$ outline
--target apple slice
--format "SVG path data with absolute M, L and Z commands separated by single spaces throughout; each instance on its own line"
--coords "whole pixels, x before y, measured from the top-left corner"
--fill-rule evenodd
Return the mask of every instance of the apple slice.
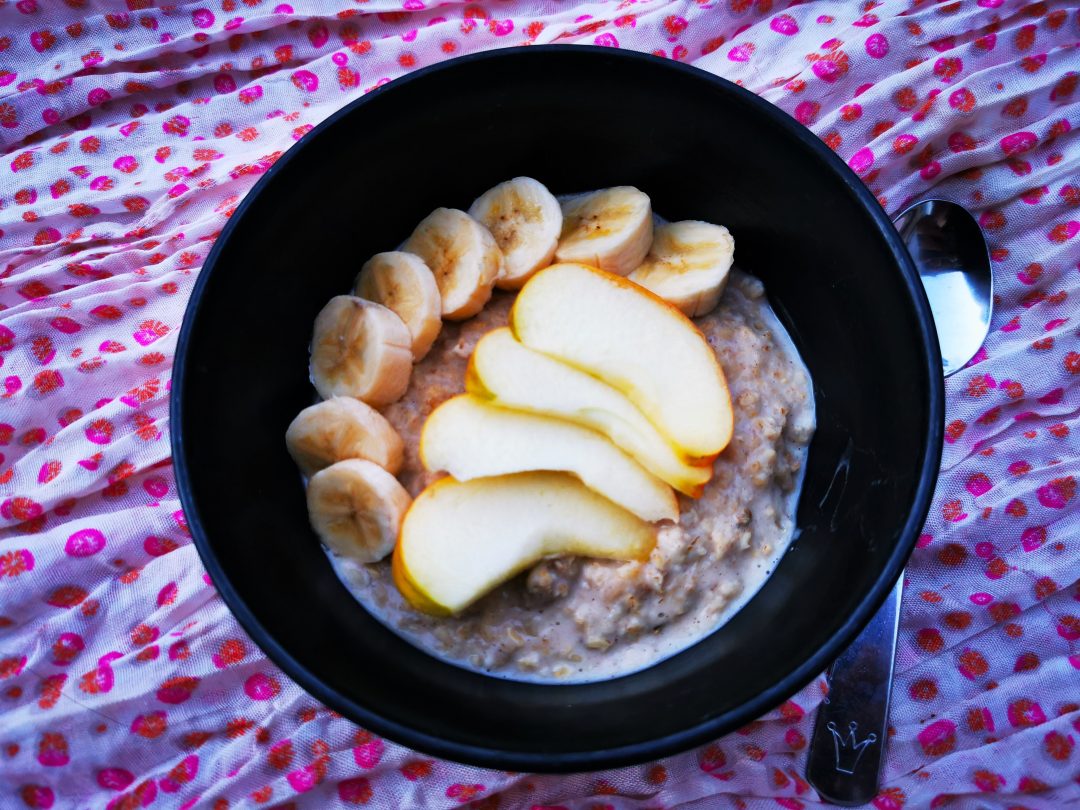
M 631 281 L 585 265 L 566 263 L 549 266 L 534 276 L 521 290 L 511 312 L 511 327 L 516 338 L 529 347 L 559 359 L 597 377 L 624 393 L 685 457 L 705 460 L 717 456 L 731 440 L 734 417 L 725 377 L 716 356 L 703 335 L 681 311 Z
M 391 568 L 396 585 L 408 601 L 418 610 L 435 615 L 456 615 L 489 591 L 548 556 L 565 554 L 619 560 L 646 560 L 655 543 L 655 527 L 597 494 L 575 478 L 564 473 L 534 472 L 460 482 L 448 477 L 431 485 L 418 496 L 404 517 Z
M 678 520 L 678 504 L 671 488 L 650 473 L 599 433 L 574 423 L 551 417 L 501 408 L 470 395 L 460 395 L 442 403 L 428 418 L 421 434 L 420 457 L 427 470 L 448 472 L 460 481 L 492 476 L 532 471 L 561 471 L 573 474 L 593 490 L 647 521 Z
M 473 395 L 491 400 L 496 405 L 565 419 L 600 432 L 652 473 L 679 491 L 692 497 L 699 497 L 712 472 L 711 466 L 693 466 L 681 458 L 674 448 L 623 394 L 595 377 L 519 343 L 507 327 L 487 333 L 475 346 L 466 374 L 466 390 Z

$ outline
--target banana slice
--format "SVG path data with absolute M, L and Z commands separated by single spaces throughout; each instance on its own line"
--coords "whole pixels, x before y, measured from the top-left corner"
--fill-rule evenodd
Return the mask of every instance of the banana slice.
M 404 394 L 408 386 L 412 365 L 412 339 L 408 329 L 399 317 L 388 308 L 353 296 L 336 296 L 324 307 L 315 320 L 310 366 L 311 378 L 318 393 L 326 400 L 334 396 L 352 396 L 378 408 L 395 401 Z
M 420 223 L 402 247 L 403 251 L 418 255 L 433 272 L 441 296 L 442 316 L 451 320 L 462 320 L 476 314 L 490 298 L 495 281 L 502 269 L 503 257 L 491 233 L 480 223 L 464 212 L 456 209 L 438 208 Z
M 412 337 L 413 362 L 419 362 L 428 352 L 441 330 L 441 297 L 433 274 L 421 258 L 409 253 L 394 251 L 376 254 L 361 269 L 354 287 L 354 294 L 387 307 L 397 314 L 405 324 Z
M 625 186 L 606 189 L 570 198 L 562 203 L 563 222 L 561 237 L 555 256 L 559 262 L 573 262 L 586 264 L 624 277 L 641 264 L 649 250 L 653 235 L 652 211 L 649 197 L 634 187 Z
M 324 544 L 337 554 L 365 563 L 376 562 L 390 553 L 394 547 L 402 519 L 411 502 L 410 496 L 393 475 L 370 461 L 351 459 L 338 462 L 318 472 L 310 479 L 307 491 L 307 504 L 311 525 Z
M 656 228 L 651 249 L 643 263 L 629 275 L 629 279 L 642 286 L 677 307 L 689 317 L 705 315 L 717 306 L 727 280 L 734 256 L 734 239 L 725 227 L 699 221 L 683 221 L 660 225 Z
M 354 458 L 367 460 L 379 465 L 392 474 L 397 474 L 403 462 L 403 442 L 401 436 L 380 413 L 359 400 L 349 397 L 334 397 L 302 410 L 286 430 L 286 442 L 289 453 L 305 475 L 310 476 L 322 469 L 339 461 Z
M 536 272 L 551 263 L 558 244 L 563 222 L 562 210 L 558 201 L 542 183 L 529 177 L 518 177 L 500 184 L 487 191 L 472 204 L 468 213 L 489 229 L 503 254 L 504 260 L 503 270 L 495 283 L 501 289 L 518 289 Z

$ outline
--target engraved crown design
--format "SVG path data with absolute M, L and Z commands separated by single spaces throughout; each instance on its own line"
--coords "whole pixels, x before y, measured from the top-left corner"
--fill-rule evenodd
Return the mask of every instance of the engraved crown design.
M 877 742 L 877 735 L 873 732 L 861 741 L 857 741 L 857 724 L 854 720 L 849 723 L 847 736 L 843 736 L 836 726 L 835 722 L 831 721 L 826 725 L 832 735 L 834 744 L 836 771 L 846 774 L 853 774 L 857 768 L 861 758 L 867 749 Z

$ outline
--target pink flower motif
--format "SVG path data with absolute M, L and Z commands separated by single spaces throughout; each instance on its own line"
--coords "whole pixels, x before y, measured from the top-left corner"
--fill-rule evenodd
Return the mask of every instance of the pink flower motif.
M 67 765 L 70 760 L 68 744 L 64 736 L 56 732 L 47 732 L 41 736 L 38 747 L 38 763 L 45 767 L 61 767 Z
M 155 498 L 162 498 L 168 493 L 169 487 L 166 479 L 158 476 L 153 476 L 144 480 L 143 485 L 144 490 L 150 495 Z
M 156 697 L 160 702 L 172 705 L 182 704 L 191 698 L 199 683 L 199 677 L 176 677 L 168 680 L 157 690 Z
M 732 47 L 728 52 L 727 57 L 730 61 L 737 62 L 748 62 L 753 51 L 753 45 L 749 43 L 744 44 Z
M 135 777 L 131 772 L 123 768 L 105 768 L 97 773 L 97 782 L 103 788 L 116 791 L 124 790 L 134 782 Z
M 966 133 L 958 131 L 950 134 L 947 140 L 948 146 L 952 152 L 957 153 L 974 150 L 977 146 L 977 142 L 970 136 Z
M 594 40 L 594 44 L 597 46 L 619 48 L 619 43 L 616 37 L 612 33 L 606 32 L 598 35 Z
M 381 760 L 384 750 L 384 745 L 382 740 L 376 738 L 353 749 L 353 754 L 356 764 L 361 767 L 367 769 L 375 768 Z
M 180 790 L 183 785 L 189 783 L 197 776 L 199 768 L 199 759 L 197 755 L 189 755 L 181 763 L 170 771 L 168 776 L 160 780 L 160 788 L 167 793 L 174 793 Z
M 867 54 L 873 58 L 878 59 L 884 58 L 889 52 L 889 43 L 887 37 L 881 33 L 876 33 L 868 37 L 865 43 L 865 49 Z
M 298 70 L 293 73 L 291 79 L 292 83 L 299 89 L 309 92 L 315 92 L 319 86 L 319 79 L 313 72 L 306 70 Z
M 1049 191 L 1049 187 L 1045 185 L 1030 190 L 1021 195 L 1021 198 L 1026 204 L 1033 205 L 1037 204 Z
M 867 172 L 874 164 L 875 158 L 871 149 L 864 147 L 855 153 L 848 162 L 850 167 L 857 173 L 861 175 Z
M 1007 716 L 1010 723 L 1014 728 L 1030 727 L 1046 722 L 1047 718 L 1040 705 L 1036 702 L 1026 698 L 1021 698 L 1008 705 Z
M 799 122 L 805 126 L 809 126 L 814 120 L 820 110 L 820 106 L 819 102 L 806 100 L 799 103 L 794 110 L 794 116 Z
M 67 631 L 59 636 L 53 646 L 52 651 L 53 655 L 52 664 L 56 666 L 66 666 L 85 648 L 85 644 L 81 636 Z
M 214 24 L 215 18 L 214 14 L 209 9 L 204 8 L 193 11 L 191 14 L 192 21 L 196 28 L 204 29 L 210 27 Z
M 1072 476 L 1052 480 L 1037 489 L 1036 494 L 1039 501 L 1043 506 L 1054 509 L 1063 509 L 1074 496 L 1076 491 L 1076 482 Z
M 770 23 L 770 28 L 775 32 L 787 36 L 793 36 L 799 32 L 799 27 L 796 20 L 792 16 L 785 14 L 780 14 L 773 18 Z
M 955 746 L 955 738 L 956 724 L 946 719 L 940 719 L 922 729 L 916 736 L 925 754 L 932 756 L 941 756 L 951 751 Z
M 138 163 L 135 157 L 130 155 L 126 155 L 118 158 L 113 162 L 113 167 L 124 173 L 131 173 L 138 169 Z
M 146 737 L 156 737 L 160 733 L 164 731 L 167 725 L 167 714 L 163 711 L 156 711 L 144 715 L 140 713 L 132 722 L 130 728 L 130 733 Z
M 31 45 L 37 52 L 42 53 L 50 48 L 55 44 L 56 38 L 48 29 L 30 33 L 30 41 Z
M 81 325 L 72 319 L 65 316 L 60 316 L 50 320 L 50 325 L 55 329 L 65 334 L 73 334 L 81 330 Z
M 280 687 L 277 681 L 271 677 L 263 673 L 255 673 L 246 680 L 243 687 L 246 695 L 253 700 L 262 701 L 268 700 L 276 696 L 280 691 Z
M 961 59 L 957 57 L 942 57 L 935 62 L 933 70 L 934 74 L 938 76 L 941 81 L 948 83 L 958 74 L 963 70 L 963 63 Z
M 287 774 L 287 780 L 292 788 L 298 793 L 302 793 L 312 790 L 318 783 L 318 776 L 314 767 L 310 765 Z
M 106 545 L 105 536 L 98 529 L 88 528 L 77 531 L 69 537 L 65 545 L 65 554 L 74 557 L 86 557 L 99 553 Z
M 323 23 L 319 22 L 309 29 L 308 34 L 309 41 L 314 48 L 318 49 L 324 47 L 329 39 L 329 32 L 327 26 Z
M 992 484 L 988 476 L 983 473 L 975 473 L 969 477 L 966 483 L 966 488 L 972 495 L 977 497 L 987 492 L 992 488 Z
M 469 784 L 455 783 L 447 788 L 445 795 L 449 798 L 453 798 L 462 804 L 473 799 L 485 790 L 484 785 L 478 784 Z
M 161 588 L 156 599 L 158 607 L 164 607 L 172 603 L 176 598 L 178 591 L 178 587 L 175 582 L 170 582 Z
M 1059 623 L 1056 628 L 1059 636 L 1070 642 L 1080 640 L 1080 621 L 1077 621 L 1075 617 L 1067 617 Z
M 19 796 L 27 807 L 36 810 L 48 810 L 54 806 L 55 796 L 53 790 L 46 786 L 30 784 L 22 787 L 19 791 Z
M 1000 140 L 999 145 L 1003 152 L 1009 156 L 1015 156 L 1031 150 L 1037 145 L 1038 139 L 1034 132 L 1022 131 L 1005 137 Z
M 177 547 L 173 541 L 155 536 L 151 535 L 144 540 L 143 547 L 146 553 L 154 557 L 161 556 L 168 553 Z
M 7 520 L 13 520 L 24 521 L 33 519 L 40 516 L 43 512 L 43 507 L 38 503 L 28 498 L 9 498 L 0 505 L 0 516 Z
M 372 794 L 372 790 L 369 779 L 363 777 L 355 777 L 338 783 L 338 794 L 341 801 L 351 804 L 364 804 L 368 802 Z
M 258 85 L 253 85 L 253 86 L 245 88 L 238 93 L 238 99 L 245 104 L 250 104 L 260 99 L 263 95 L 262 87 Z

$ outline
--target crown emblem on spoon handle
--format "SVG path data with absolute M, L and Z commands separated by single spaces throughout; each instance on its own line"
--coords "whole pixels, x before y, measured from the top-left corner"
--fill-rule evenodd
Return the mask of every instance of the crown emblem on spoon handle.
M 888 712 L 899 621 L 902 581 L 892 589 L 886 602 L 856 640 L 835 662 L 828 675 L 829 693 L 819 708 L 809 751 L 806 776 L 821 796 L 835 804 L 849 806 L 865 804 L 876 796 L 888 731 Z

